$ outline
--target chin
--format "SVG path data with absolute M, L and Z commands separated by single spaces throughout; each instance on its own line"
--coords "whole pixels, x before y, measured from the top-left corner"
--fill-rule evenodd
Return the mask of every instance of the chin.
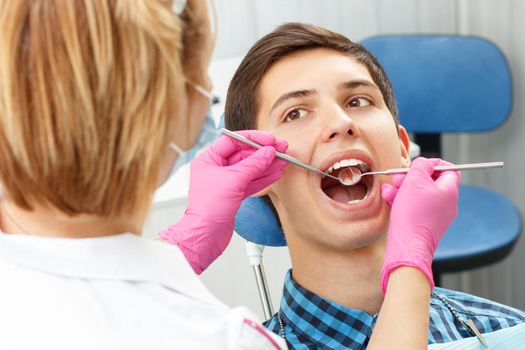
M 358 223 L 348 223 L 347 229 L 341 228 L 336 232 L 334 232 L 335 240 L 338 243 L 334 245 L 337 249 L 350 250 L 358 249 L 374 245 L 379 242 L 383 242 L 386 236 L 385 234 L 387 230 L 388 220 L 388 215 L 382 215 L 366 222 Z

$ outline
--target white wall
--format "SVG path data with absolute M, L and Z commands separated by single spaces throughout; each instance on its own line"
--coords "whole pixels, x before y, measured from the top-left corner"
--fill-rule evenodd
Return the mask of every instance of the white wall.
M 219 30 L 214 58 L 218 59 L 242 54 L 259 38 L 281 23 L 288 21 L 301 21 L 313 23 L 340 32 L 356 42 L 366 37 L 383 33 L 411 33 L 415 32 L 434 33 L 472 34 L 486 37 L 496 43 L 508 57 L 513 74 L 515 100 L 512 114 L 509 121 L 497 131 L 471 136 L 445 135 L 444 157 L 454 162 L 472 162 L 492 160 L 502 160 L 506 162 L 505 171 L 481 172 L 472 172 L 464 177 L 464 182 L 482 185 L 496 190 L 512 199 L 518 206 L 521 212 L 525 214 L 525 188 L 521 180 L 525 171 L 523 156 L 525 152 L 525 121 L 523 117 L 525 110 L 523 97 L 525 90 L 525 40 L 523 40 L 525 16 L 525 0 L 375 0 L 215 0 L 218 16 Z M 512 255 L 504 261 L 490 267 L 464 273 L 445 275 L 444 280 L 445 287 L 466 291 L 525 309 L 525 240 L 521 239 L 518 243 Z M 203 279 L 213 292 L 230 305 L 243 304 L 262 315 L 253 275 L 244 253 L 244 242 L 235 235 L 232 243 L 223 256 L 203 275 Z M 284 273 L 290 265 L 286 248 L 269 248 L 265 254 L 265 263 L 275 308 L 278 304 Z M 184 208 L 183 201 L 162 203 L 155 208 L 146 227 L 146 233 L 151 234 L 177 220 Z

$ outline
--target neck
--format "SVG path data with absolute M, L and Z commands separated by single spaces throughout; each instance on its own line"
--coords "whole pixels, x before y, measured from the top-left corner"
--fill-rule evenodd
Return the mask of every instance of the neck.
M 0 228 L 5 233 L 13 233 L 52 237 L 77 238 L 100 237 L 113 235 L 121 233 L 128 232 L 139 234 L 141 228 L 137 228 L 136 222 L 128 219 L 116 219 L 84 214 L 72 216 L 70 216 L 54 208 L 40 206 L 36 206 L 30 211 L 20 208 L 5 198 L 0 201 Z
M 385 240 L 382 239 L 368 246 L 350 251 L 339 251 L 320 249 L 318 245 L 311 246 L 307 243 L 298 247 L 290 248 L 293 268 L 293 277 L 295 281 L 305 288 L 316 294 L 349 308 L 362 310 L 372 314 L 378 313 L 384 299 L 380 287 L 380 276 L 383 260 Z

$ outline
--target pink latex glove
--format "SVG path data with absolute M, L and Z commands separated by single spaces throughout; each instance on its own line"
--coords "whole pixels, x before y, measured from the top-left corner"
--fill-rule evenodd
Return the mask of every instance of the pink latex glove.
M 214 143 L 190 163 L 190 181 L 187 207 L 181 220 L 160 233 L 161 238 L 180 247 L 186 258 L 196 273 L 201 273 L 224 251 L 231 239 L 234 227 L 235 216 L 243 200 L 249 196 L 258 192 L 275 182 L 282 176 L 284 167 L 289 163 L 274 156 L 276 151 L 285 152 L 288 146 L 286 141 L 278 139 L 271 133 L 252 130 L 245 130 L 238 133 L 264 146 L 257 149 L 226 136 L 222 136 Z
M 385 258 L 381 276 L 381 288 L 385 295 L 390 273 L 395 269 L 401 266 L 409 266 L 417 268 L 423 272 L 428 279 L 432 289 L 434 288 L 433 276 L 431 266 L 434 254 L 439 242 L 449 226 L 457 216 L 458 208 L 458 196 L 460 180 L 460 171 L 447 171 L 434 173 L 434 167 L 438 165 L 450 165 L 450 163 L 437 159 L 416 158 L 407 174 L 393 176 L 393 185 L 383 184 L 381 188 L 382 196 L 392 207 L 388 232 Z

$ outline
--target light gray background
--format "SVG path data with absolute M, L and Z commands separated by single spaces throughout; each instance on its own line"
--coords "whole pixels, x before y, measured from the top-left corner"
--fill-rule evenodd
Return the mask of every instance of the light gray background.
M 525 91 L 525 42 L 524 37 L 525 1 L 519 0 L 329 0 L 322 1 L 307 0 L 215 0 L 219 28 L 214 56 L 215 62 L 229 57 L 242 55 L 255 41 L 281 23 L 289 21 L 301 21 L 316 24 L 341 33 L 356 41 L 373 35 L 389 33 L 445 33 L 478 35 L 489 39 L 497 44 L 507 56 L 512 70 L 514 89 L 514 100 L 513 111 L 509 121 L 501 128 L 492 132 L 473 135 L 447 135 L 444 139 L 444 155 L 447 160 L 457 162 L 505 161 L 505 170 L 464 173 L 463 182 L 489 187 L 507 196 L 516 203 L 521 212 L 525 213 L 525 186 L 522 180 L 525 174 L 524 156 L 525 148 L 525 103 L 523 98 Z M 525 305 L 525 240 L 521 239 L 508 259 L 489 267 L 462 273 L 444 275 L 444 286 L 489 298 L 524 309 Z M 202 278 L 211 291 L 229 305 L 246 305 L 263 317 L 253 275 L 244 251 L 244 242 L 235 235 L 228 249 L 209 270 L 204 273 Z M 187 180 L 187 170 L 183 169 L 175 190 L 170 189 L 159 195 L 145 228 L 146 235 L 155 235 L 159 230 L 176 221 L 185 209 L 184 198 L 170 198 L 173 192 L 175 197 L 184 192 Z M 287 248 L 270 248 L 265 251 L 265 266 L 275 307 L 280 299 L 283 275 L 290 265 Z M 214 76 L 229 75 L 228 69 L 215 68 Z

